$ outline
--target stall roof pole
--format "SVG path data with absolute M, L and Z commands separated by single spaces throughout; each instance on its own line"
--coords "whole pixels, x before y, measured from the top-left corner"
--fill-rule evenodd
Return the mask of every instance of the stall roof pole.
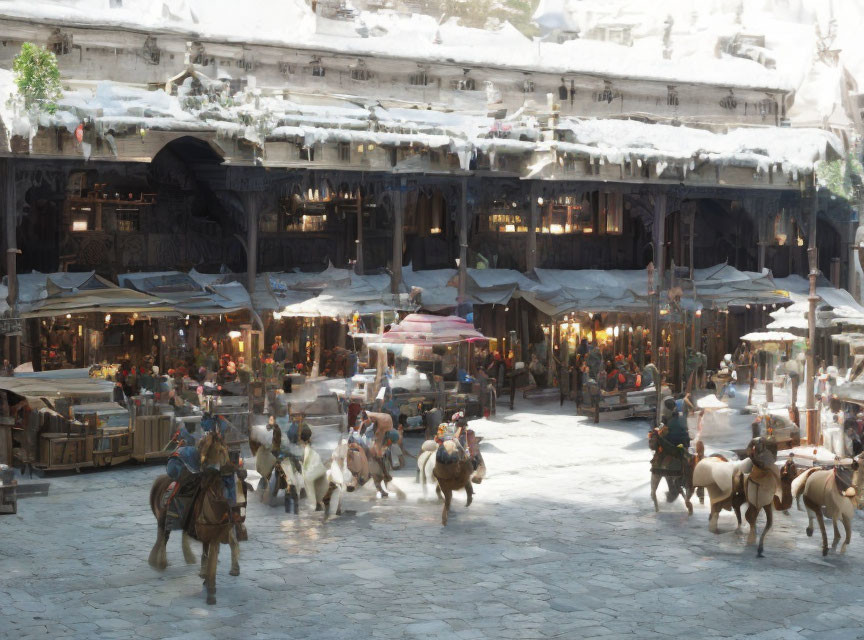
M 661 291 L 664 285 L 665 269 L 665 257 L 664 253 L 665 239 L 665 222 L 667 198 L 665 193 L 657 193 L 654 197 L 654 227 L 653 231 L 655 264 L 654 265 L 652 319 L 652 360 L 658 371 L 658 379 L 655 383 L 657 393 L 656 402 L 656 426 L 660 425 L 662 410 L 661 402 L 663 377 L 660 362 L 660 316 L 659 311 L 661 296 Z
M 461 186 L 459 216 L 459 253 L 458 276 L 458 304 L 462 305 L 465 301 L 467 289 L 467 266 L 468 232 L 467 197 L 468 182 L 466 177 L 461 178 Z
M 816 306 L 818 299 L 816 292 L 818 269 L 818 252 L 816 242 L 816 237 L 818 206 L 818 185 L 815 185 L 812 192 L 808 244 L 809 282 L 808 337 L 806 366 L 807 365 L 806 385 L 806 423 L 808 444 L 814 445 L 818 443 L 819 434 L 818 415 L 816 408 L 815 393 L 815 377 Z
M 394 214 L 394 220 L 392 256 L 391 287 L 391 293 L 395 295 L 400 293 L 402 282 L 402 269 L 404 233 L 404 213 L 406 197 L 407 183 L 406 178 L 400 178 L 399 184 L 396 186 L 393 198 Z

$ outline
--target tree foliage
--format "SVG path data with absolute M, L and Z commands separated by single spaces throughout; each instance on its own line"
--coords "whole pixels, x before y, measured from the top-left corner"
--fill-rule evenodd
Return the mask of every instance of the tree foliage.
M 62 91 L 56 57 L 53 53 L 44 48 L 26 41 L 21 47 L 21 51 L 15 58 L 13 62 L 13 70 L 16 85 L 20 94 L 24 99 L 26 108 L 36 108 L 53 113 L 57 108 L 56 101 L 61 95 Z

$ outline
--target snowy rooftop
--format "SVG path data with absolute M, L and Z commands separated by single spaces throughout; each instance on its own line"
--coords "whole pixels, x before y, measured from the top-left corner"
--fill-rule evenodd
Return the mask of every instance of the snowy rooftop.
M 797 86 L 794 76 L 779 73 L 751 60 L 726 56 L 718 58 L 711 50 L 690 50 L 672 60 L 663 59 L 659 49 L 646 55 L 646 49 L 584 39 L 562 43 L 533 41 L 507 23 L 495 31 L 463 27 L 453 18 L 440 23 L 431 16 L 388 12 L 361 12 L 354 23 L 329 25 L 336 28 L 322 28 L 305 0 L 247 0 L 240 11 L 232 0 L 123 0 L 120 8 L 109 8 L 108 0 L 0 0 L 0 15 L 71 26 L 97 26 L 171 33 L 196 39 L 287 46 L 349 54 L 401 57 L 439 62 L 552 72 L 601 74 L 608 77 L 637 77 L 669 82 L 790 90 Z
M 254 91 L 239 92 L 228 102 L 217 96 L 191 96 L 189 82 L 179 87 L 178 96 L 104 81 L 92 89 L 69 90 L 58 101 L 59 110 L 52 116 L 43 113 L 39 124 L 65 127 L 71 134 L 80 123 L 91 123 L 113 150 L 115 136 L 148 129 L 208 133 L 218 138 L 241 138 L 263 147 L 271 141 L 296 142 L 308 146 L 338 142 L 445 149 L 458 154 L 463 170 L 468 168 L 471 158 L 479 153 L 542 154 L 548 158 L 552 151 L 615 164 L 640 160 L 656 162 L 659 175 L 668 164 L 680 165 L 686 173 L 701 163 L 755 168 L 763 172 L 776 165 L 791 176 L 812 171 L 817 163 L 843 154 L 843 144 L 835 135 L 822 129 L 742 128 L 723 134 L 682 126 L 662 125 L 623 120 L 562 118 L 556 128 L 563 141 L 544 141 L 540 123 L 534 115 L 519 112 L 499 122 L 484 114 L 389 108 L 324 97 L 318 104 L 298 102 L 279 96 L 263 96 Z M 0 116 L 7 129 L 22 134 L 29 125 L 7 108 Z M 0 71 L 0 93 L 13 91 L 8 72 Z M 82 153 L 86 156 L 90 145 L 81 145 Z M 0 101 L 8 104 L 3 94 Z

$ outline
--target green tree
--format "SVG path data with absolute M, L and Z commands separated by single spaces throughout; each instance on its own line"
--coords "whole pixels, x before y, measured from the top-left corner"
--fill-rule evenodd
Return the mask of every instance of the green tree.
M 15 80 L 19 93 L 24 99 L 26 108 L 37 108 L 52 113 L 57 109 L 56 100 L 61 96 L 62 90 L 60 80 L 60 75 L 55 55 L 46 49 L 32 43 L 26 42 L 21 46 L 21 51 L 15 58 L 13 62 L 13 69 Z

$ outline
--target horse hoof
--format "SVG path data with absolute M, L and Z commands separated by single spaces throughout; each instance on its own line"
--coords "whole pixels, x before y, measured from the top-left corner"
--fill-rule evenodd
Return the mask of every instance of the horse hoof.
M 381 492 L 381 498 L 388 498 L 389 496 L 389 494 L 385 492 Z
M 822 553 L 823 557 L 828 555 L 828 549 L 827 547 L 823 547 Z
M 764 558 L 763 552 L 760 548 L 758 551 L 757 549 L 757 558 Z
M 845 554 L 847 545 L 845 544 L 843 544 L 840 549 L 839 554 Z
M 216 604 L 216 600 L 215 596 L 209 595 L 208 594 L 206 601 L 207 605 L 214 605 Z
M 812 527 L 807 527 L 805 531 L 807 536 L 810 537 L 812 537 L 814 531 Z
M 229 575 L 234 576 L 239 576 L 240 574 L 239 566 L 235 568 L 232 568 L 229 573 Z
M 692 504 L 687 504 L 688 516 L 692 516 L 693 514 L 693 508 Z
M 335 514 L 336 516 L 340 516 L 342 515 L 342 511 L 340 507 L 339 509 L 336 510 Z

